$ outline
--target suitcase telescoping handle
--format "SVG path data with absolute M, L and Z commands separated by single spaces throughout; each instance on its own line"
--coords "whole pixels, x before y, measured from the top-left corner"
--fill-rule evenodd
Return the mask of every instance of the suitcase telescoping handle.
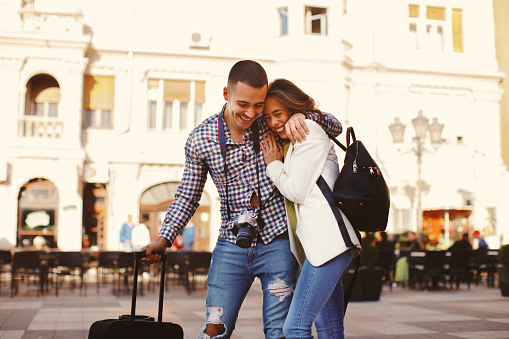
M 139 263 L 140 259 L 147 257 L 145 251 L 141 251 L 139 252 L 135 252 L 134 259 L 134 280 L 132 296 L 131 315 L 131 320 L 134 321 L 135 319 L 136 299 L 137 293 Z M 158 253 L 161 257 L 161 263 L 162 265 L 160 283 L 159 299 L 158 314 L 158 322 L 162 322 L 163 301 L 164 295 L 164 290 L 165 272 L 167 257 L 166 253 Z

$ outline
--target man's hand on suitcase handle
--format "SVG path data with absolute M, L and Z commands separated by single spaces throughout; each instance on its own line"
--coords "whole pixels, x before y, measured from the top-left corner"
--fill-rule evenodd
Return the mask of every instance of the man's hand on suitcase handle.
M 161 255 L 158 253 L 165 253 L 170 241 L 163 237 L 158 237 L 154 242 L 141 248 L 141 251 L 146 251 L 146 257 L 140 260 L 144 263 L 149 264 L 155 263 L 161 261 Z

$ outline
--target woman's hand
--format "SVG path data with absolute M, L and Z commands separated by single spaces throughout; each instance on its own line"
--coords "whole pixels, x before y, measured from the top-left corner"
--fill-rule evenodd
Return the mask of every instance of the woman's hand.
M 266 165 L 270 164 L 272 162 L 278 160 L 283 160 L 283 152 L 282 147 L 278 144 L 274 135 L 272 132 L 267 132 L 263 137 L 263 141 L 261 147 L 264 158 Z

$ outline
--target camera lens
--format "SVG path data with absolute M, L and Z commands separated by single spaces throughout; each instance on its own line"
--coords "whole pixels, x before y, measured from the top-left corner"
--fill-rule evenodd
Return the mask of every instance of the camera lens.
M 238 228 L 240 229 L 238 230 L 236 243 L 239 247 L 244 248 L 248 248 L 250 247 L 254 237 L 256 231 L 253 227 L 249 226 L 243 226 Z

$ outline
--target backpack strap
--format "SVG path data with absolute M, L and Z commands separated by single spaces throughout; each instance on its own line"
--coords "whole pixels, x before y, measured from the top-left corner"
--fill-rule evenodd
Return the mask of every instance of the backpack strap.
M 360 265 L 360 255 L 357 255 L 357 256 L 353 258 L 352 262 L 354 262 L 355 270 L 351 281 L 349 285 L 347 290 L 344 293 L 344 313 L 346 313 L 347 307 L 353 291 L 356 281 L 357 278 Z M 357 235 L 360 240 L 360 234 L 356 231 Z
M 350 237 L 347 229 L 336 202 L 333 197 L 332 192 L 330 188 L 323 177 L 321 176 L 317 179 L 317 184 L 329 204 L 334 215 L 336 219 L 345 244 L 348 248 L 355 247 Z M 354 288 L 360 265 L 360 257 L 358 254 L 353 260 L 355 263 L 355 269 L 353 277 L 344 295 L 344 312 L 346 312 L 347 306 Z M 355 230 L 357 238 L 361 240 L 360 233 L 356 230 Z
M 335 143 L 345 152 L 347 151 L 347 147 L 346 147 L 333 136 L 326 131 L 324 130 L 325 132 L 331 140 Z
M 350 136 L 352 139 L 352 143 L 356 141 L 355 133 L 354 132 L 353 127 L 348 127 L 347 130 L 347 137 L 346 135 L 347 141 L 347 146 L 350 146 L 351 142 L 350 141 Z
M 336 219 L 345 244 L 348 248 L 354 246 L 352 241 L 347 230 L 339 209 L 335 200 L 334 199 L 332 192 L 330 188 L 323 177 L 322 178 L 321 174 L 317 181 L 317 184 L 325 198 L 329 204 L 334 215 Z

